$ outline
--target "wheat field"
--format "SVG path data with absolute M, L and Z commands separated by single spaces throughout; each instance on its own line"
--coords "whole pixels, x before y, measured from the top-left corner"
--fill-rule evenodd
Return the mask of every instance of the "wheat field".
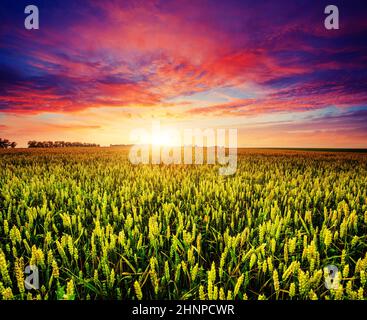
M 59 149 L 17 149 L 0 152 L 0 299 L 84 299 L 206 299 L 215 300 L 250 299 L 366 299 L 367 245 L 367 155 L 353 153 L 280 150 L 240 150 L 236 175 L 220 176 L 216 165 L 135 165 L 129 164 L 126 148 L 65 148 Z M 26 290 L 24 268 L 29 265 L 36 265 L 39 271 L 39 289 Z M 330 265 L 338 267 L 338 282 L 336 288 L 328 289 L 324 284 L 328 276 L 324 268 Z

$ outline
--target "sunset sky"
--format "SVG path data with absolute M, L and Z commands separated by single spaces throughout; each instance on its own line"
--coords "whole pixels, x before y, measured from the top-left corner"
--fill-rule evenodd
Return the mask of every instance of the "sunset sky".
M 136 127 L 150 128 L 152 120 L 160 120 L 163 126 L 182 128 L 239 128 L 239 146 L 252 147 L 337 147 L 360 148 L 367 147 L 367 1 L 261 1 L 204 0 L 196 1 L 65 1 L 15 1 L 6 0 L 0 2 L 0 137 L 17 141 L 19 146 L 24 147 L 28 140 L 60 140 L 98 143 L 102 145 L 129 143 L 129 132 Z M 324 26 L 324 7 L 329 4 L 338 5 L 340 13 L 340 30 L 326 30 Z M 24 7 L 30 4 L 38 5 L 40 13 L 40 30 L 26 30 L 24 26 Z

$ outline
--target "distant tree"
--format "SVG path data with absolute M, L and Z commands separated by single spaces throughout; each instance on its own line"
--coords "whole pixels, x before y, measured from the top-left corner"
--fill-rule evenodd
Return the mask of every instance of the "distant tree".
M 5 139 L 0 138 L 0 148 L 7 148 L 8 141 L 9 140 Z
M 43 142 L 31 140 L 33 141 L 28 141 L 28 147 L 31 148 L 51 148 L 70 147 L 100 147 L 100 144 L 90 143 L 74 142 L 56 141 L 55 142 L 51 141 L 41 141 Z
M 63 141 L 55 141 L 54 143 L 54 147 L 60 148 L 58 147 L 63 147 L 64 143 Z
M 15 142 L 11 142 L 7 139 L 4 139 L 0 138 L 0 148 L 1 148 L 5 149 L 10 147 L 13 148 L 18 144 Z

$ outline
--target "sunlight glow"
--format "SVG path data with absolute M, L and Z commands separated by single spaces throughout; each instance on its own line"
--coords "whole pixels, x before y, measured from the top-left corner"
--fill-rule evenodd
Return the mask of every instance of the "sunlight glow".
M 162 132 L 158 134 L 156 133 L 151 135 L 151 141 L 150 143 L 155 146 L 173 146 L 175 145 L 173 137 L 169 135 L 169 132 Z

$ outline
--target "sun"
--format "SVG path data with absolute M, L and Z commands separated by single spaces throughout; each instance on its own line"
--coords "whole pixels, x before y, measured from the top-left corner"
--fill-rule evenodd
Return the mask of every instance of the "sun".
M 145 145 L 150 145 L 153 147 L 167 147 L 169 148 L 182 146 L 182 139 L 180 130 L 172 127 L 168 127 L 162 128 L 159 123 L 153 123 L 151 130 L 143 127 L 139 128 L 135 128 L 131 131 L 130 136 L 130 140 L 131 142 L 135 141 L 135 143 Z
M 174 139 L 170 136 L 168 132 L 162 132 L 160 133 L 155 133 L 151 135 L 151 145 L 156 146 L 174 146 Z

